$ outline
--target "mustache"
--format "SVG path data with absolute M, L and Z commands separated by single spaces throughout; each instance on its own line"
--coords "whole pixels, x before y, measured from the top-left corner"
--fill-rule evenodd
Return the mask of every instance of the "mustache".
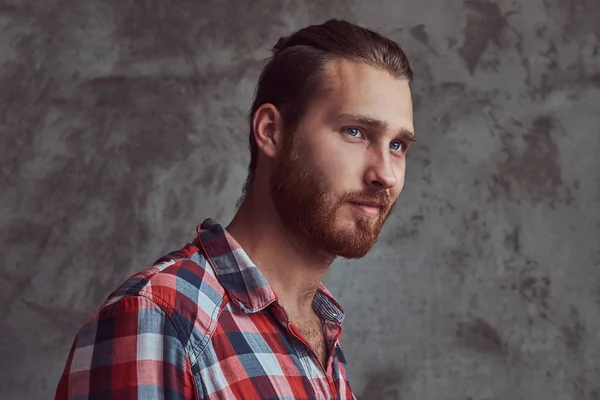
M 368 203 L 377 203 L 381 205 L 384 209 L 388 209 L 391 204 L 391 197 L 387 191 L 379 191 L 377 192 L 364 193 L 362 192 L 354 192 L 348 193 L 342 196 L 341 202 Z

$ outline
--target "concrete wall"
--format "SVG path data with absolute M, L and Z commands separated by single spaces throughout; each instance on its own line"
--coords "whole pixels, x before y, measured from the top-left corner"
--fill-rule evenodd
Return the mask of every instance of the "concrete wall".
M 36 399 L 52 397 L 75 331 L 119 282 L 193 237 L 195 225 L 208 215 L 229 223 L 248 165 L 246 115 L 260 68 L 277 38 L 305 25 L 336 16 L 370 26 L 397 40 L 412 58 L 416 76 L 414 87 L 418 141 L 409 154 L 406 188 L 374 251 L 362 261 L 336 262 L 326 281 L 348 311 L 343 342 L 350 364 L 353 387 L 361 399 L 471 399 L 600 400 L 600 4 L 596 0 L 458 1 L 443 0 L 297 1 L 199 1 L 68 0 L 36 1 L 5 0 L 0 3 L 0 233 L 2 273 L 0 277 L 0 398 Z

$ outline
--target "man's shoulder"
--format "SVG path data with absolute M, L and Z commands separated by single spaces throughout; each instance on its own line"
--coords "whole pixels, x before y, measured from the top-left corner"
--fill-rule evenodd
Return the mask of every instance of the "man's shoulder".
M 153 302 L 161 309 L 173 323 L 181 338 L 187 341 L 196 335 L 196 340 L 190 341 L 204 341 L 208 339 L 217 322 L 218 312 L 225 306 L 226 298 L 226 293 L 223 287 L 219 282 L 212 267 L 205 254 L 193 244 L 189 244 L 180 249 L 172 252 L 160 258 L 150 267 L 137 273 L 129 278 L 105 300 L 102 308 L 112 305 L 132 296 L 140 296 Z

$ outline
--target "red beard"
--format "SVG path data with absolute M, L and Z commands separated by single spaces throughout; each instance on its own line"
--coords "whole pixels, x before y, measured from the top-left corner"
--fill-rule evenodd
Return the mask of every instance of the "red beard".
M 331 194 L 328 182 L 317 170 L 304 161 L 308 159 L 292 134 L 285 137 L 281 153 L 276 160 L 270 183 L 272 200 L 283 223 L 307 248 L 320 249 L 331 255 L 350 259 L 364 257 L 373 246 L 377 240 L 383 225 L 393 208 L 390 197 L 386 190 L 372 191 L 368 193 L 358 192 L 346 193 L 335 199 Z M 353 221 L 341 223 L 343 207 L 352 207 L 351 202 L 366 202 L 373 201 L 383 204 L 379 217 L 372 218 L 356 213 Z

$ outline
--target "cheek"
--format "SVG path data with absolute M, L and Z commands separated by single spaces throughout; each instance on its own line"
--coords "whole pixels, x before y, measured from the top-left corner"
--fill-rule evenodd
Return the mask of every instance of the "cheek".
M 360 190 L 362 187 L 364 179 L 364 166 L 362 162 L 363 155 L 356 149 L 359 147 L 344 149 L 342 145 L 342 149 L 332 153 L 325 157 L 324 162 L 327 167 L 327 174 L 331 189 L 337 193 Z
M 330 141 L 323 140 L 318 145 L 310 146 L 308 150 L 311 154 L 310 161 L 319 172 L 326 177 L 329 182 L 337 183 L 346 181 L 351 179 L 360 173 L 360 162 L 361 156 L 359 152 L 359 146 L 352 146 L 345 143 L 337 143 Z
M 397 178 L 397 183 L 393 189 L 392 190 L 392 194 L 397 198 L 402 190 L 404 185 L 405 180 L 406 162 L 404 156 L 400 161 L 395 169 L 395 173 Z
M 392 201 L 396 201 L 400 194 L 403 188 L 404 184 L 403 180 L 402 182 L 399 182 L 394 188 L 392 194 L 391 192 L 392 197 Z

